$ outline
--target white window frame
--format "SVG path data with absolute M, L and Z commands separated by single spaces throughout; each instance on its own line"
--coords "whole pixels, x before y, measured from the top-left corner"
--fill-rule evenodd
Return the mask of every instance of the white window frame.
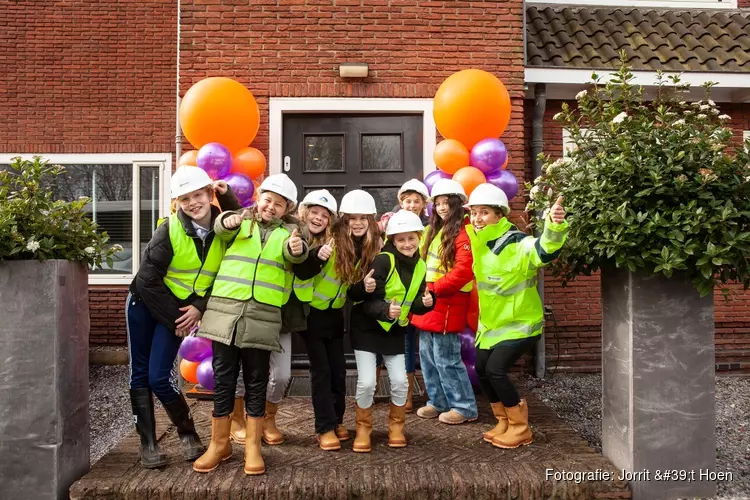
M 133 174 L 133 184 L 132 209 L 133 213 L 132 230 L 133 249 L 132 254 L 132 268 L 136 271 L 126 274 L 89 274 L 89 285 L 125 285 L 130 284 L 140 264 L 140 195 L 138 187 L 140 186 L 140 168 L 145 167 L 159 167 L 159 191 L 160 195 L 159 212 L 159 217 L 164 217 L 170 214 L 170 185 L 172 162 L 172 153 L 147 153 L 61 154 L 50 154 L 38 153 L 51 164 L 69 165 L 132 164 Z M 0 154 L 0 163 L 11 163 L 11 159 L 19 156 L 26 160 L 31 160 L 36 154 Z
M 673 8 L 678 9 L 738 9 L 738 4 L 737 0 L 715 1 L 687 0 L 586 0 L 577 0 L 573 3 L 577 6 L 600 6 L 623 7 L 632 7 L 636 8 L 645 7 L 667 9 Z M 527 4 L 548 4 L 570 6 L 572 2 L 561 0 L 527 0 Z

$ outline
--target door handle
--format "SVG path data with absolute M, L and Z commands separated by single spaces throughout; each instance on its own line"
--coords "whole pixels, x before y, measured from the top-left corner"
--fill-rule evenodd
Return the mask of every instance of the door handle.
M 283 169 L 285 172 L 289 172 L 290 170 L 290 158 L 289 156 L 285 156 L 284 158 Z

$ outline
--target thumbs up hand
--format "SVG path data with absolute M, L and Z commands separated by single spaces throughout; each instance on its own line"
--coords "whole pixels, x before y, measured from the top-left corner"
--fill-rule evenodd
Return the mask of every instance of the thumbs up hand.
M 373 279 L 374 269 L 368 273 L 364 279 L 364 284 L 365 290 L 367 293 L 371 293 L 375 291 L 376 286 L 376 282 L 374 278 Z
M 563 206 L 562 207 L 563 196 L 559 196 L 554 204 L 551 209 L 549 215 L 552 222 L 557 224 L 561 223 L 565 220 L 566 212 Z
M 229 215 L 222 220 L 222 224 L 225 228 L 230 230 L 238 228 L 242 223 L 243 219 L 248 218 L 251 213 L 249 209 L 245 209 L 239 214 L 236 213 Z
M 425 288 L 425 292 L 423 298 L 422 297 L 422 302 L 425 307 L 432 307 L 433 305 L 433 298 L 428 288 Z
M 226 181 L 222 180 L 218 180 L 213 182 L 212 186 L 214 190 L 218 193 L 222 195 L 226 193 L 228 190 L 228 185 Z
M 301 255 L 303 252 L 303 242 L 298 230 L 295 228 L 292 233 L 289 240 L 289 249 L 291 254 L 296 257 Z
M 388 313 L 388 317 L 393 320 L 397 319 L 400 316 L 401 312 L 401 307 L 395 299 L 390 303 Z
M 331 257 L 333 250 L 334 243 L 334 239 L 332 237 L 327 243 L 320 247 L 318 254 L 318 258 L 323 261 L 327 261 Z

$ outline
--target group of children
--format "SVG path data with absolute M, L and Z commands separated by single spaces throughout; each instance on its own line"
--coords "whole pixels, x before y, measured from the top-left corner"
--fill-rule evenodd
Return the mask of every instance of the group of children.
M 300 332 L 309 356 L 315 429 L 322 450 L 338 450 L 350 436 L 343 424 L 345 404 L 344 304 L 351 301 L 350 338 L 357 364 L 355 452 L 371 452 L 372 413 L 380 362 L 386 367 L 392 392 L 388 420 L 388 446 L 406 447 L 405 415 L 411 408 L 416 337 L 428 401 L 416 415 L 453 425 L 477 419 L 477 403 L 461 354 L 460 332 L 466 327 L 471 288 L 476 285 L 479 299 L 476 368 L 483 391 L 490 401 L 498 424 L 482 437 L 499 448 L 514 448 L 531 442 L 527 408 L 507 376 L 508 370 L 542 333 L 543 308 L 535 286 L 538 268 L 552 261 L 565 241 L 567 225 L 561 197 L 549 211 L 542 236 L 536 239 L 518 230 L 506 218 L 510 210 L 504 191 L 490 184 L 479 185 L 468 198 L 459 182 L 438 180 L 429 196 L 424 184 L 413 178 L 399 190 L 400 210 L 376 220 L 375 199 L 362 189 L 346 192 L 339 207 L 328 190 L 311 191 L 297 207 L 297 186 L 284 174 L 269 175 L 257 190 L 257 204 L 242 210 L 226 182 L 213 182 L 199 167 L 180 166 L 172 178 L 172 195 L 179 209 L 156 229 L 131 288 L 126 311 L 131 359 L 130 392 L 136 426 L 141 439 L 141 465 L 153 469 L 167 463 L 155 440 L 152 392 L 161 400 L 180 437 L 184 456 L 197 472 L 209 472 L 232 455 L 231 440 L 245 445 L 244 473 L 254 476 L 265 472 L 260 443 L 275 445 L 285 441 L 274 417 L 291 374 L 291 332 Z M 197 335 L 213 341 L 214 397 L 210 444 L 206 450 L 200 442 L 187 406 L 170 375 L 180 340 L 199 324 Z M 428 221 L 423 218 L 429 199 L 435 204 Z M 244 396 L 237 392 L 237 378 L 243 376 Z M 210 204 L 214 193 L 222 210 Z

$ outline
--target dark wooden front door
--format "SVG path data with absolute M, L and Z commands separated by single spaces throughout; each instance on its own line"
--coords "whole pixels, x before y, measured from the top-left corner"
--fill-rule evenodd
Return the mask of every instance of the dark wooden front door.
M 379 214 L 392 210 L 397 203 L 397 190 L 407 179 L 422 178 L 423 165 L 422 128 L 423 119 L 421 115 L 333 114 L 285 114 L 283 120 L 283 171 L 294 181 L 300 191 L 298 197 L 300 201 L 309 191 L 323 188 L 328 189 L 340 204 L 342 196 L 348 191 L 355 189 L 364 189 L 374 197 Z M 295 366 L 303 366 L 307 360 L 303 341 L 295 334 L 293 340 L 293 362 Z M 353 354 L 347 335 L 345 343 L 350 363 L 353 363 Z M 348 313 L 346 327 L 348 331 Z

